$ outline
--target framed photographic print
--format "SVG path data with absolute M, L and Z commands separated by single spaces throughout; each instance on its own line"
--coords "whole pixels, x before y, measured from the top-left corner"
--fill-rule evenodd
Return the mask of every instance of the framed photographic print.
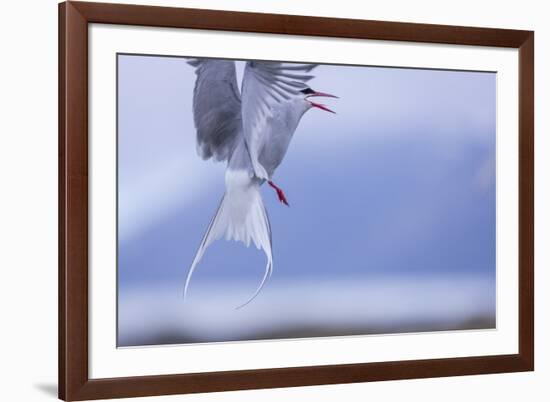
M 534 370 L 533 268 L 534 32 L 525 31 L 97 3 L 63 2 L 59 7 L 59 394 L 64 401 L 522 371 Z

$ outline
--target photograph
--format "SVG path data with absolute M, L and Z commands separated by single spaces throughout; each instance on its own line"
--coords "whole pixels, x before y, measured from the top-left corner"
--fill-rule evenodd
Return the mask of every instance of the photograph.
M 352 336 L 369 336 L 439 331 L 490 331 L 496 328 L 496 132 L 497 76 L 495 72 L 332 64 L 263 60 L 242 60 L 164 55 L 117 53 L 117 347 Z

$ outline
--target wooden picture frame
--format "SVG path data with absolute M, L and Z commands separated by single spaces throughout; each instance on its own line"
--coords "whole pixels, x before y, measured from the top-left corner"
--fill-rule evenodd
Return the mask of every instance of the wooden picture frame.
M 284 387 L 510 372 L 534 370 L 534 240 L 534 32 L 526 31 L 327 18 L 97 3 L 71 2 L 59 4 L 59 398 L 66 400 L 79 400 Z M 511 355 L 483 356 L 388 362 L 299 367 L 221 372 L 99 379 L 90 379 L 88 371 L 88 212 L 88 26 L 92 23 L 234 31 L 347 38 L 519 48 L 519 238 L 519 335 L 519 353 Z

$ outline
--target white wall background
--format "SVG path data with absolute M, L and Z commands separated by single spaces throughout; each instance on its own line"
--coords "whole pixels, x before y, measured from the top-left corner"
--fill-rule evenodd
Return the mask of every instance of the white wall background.
M 0 334 L 0 399 L 8 401 L 39 401 L 55 399 L 57 374 L 57 2 L 53 0 L 28 0 L 23 2 L 3 2 L 1 6 L 0 42 L 2 50 L 0 65 L 0 237 L 0 311 L 2 319 Z M 481 400 L 510 401 L 545 401 L 549 398 L 550 358 L 550 316 L 545 307 L 550 305 L 548 286 L 550 280 L 549 263 L 550 186 L 545 174 L 550 170 L 550 160 L 546 155 L 550 147 L 550 118 L 547 111 L 550 107 L 550 81 L 550 29 L 545 2 L 532 0 L 518 2 L 465 0 L 459 2 L 390 0 L 383 2 L 297 0 L 233 0 L 229 2 L 220 0 L 135 0 L 136 3 L 264 12 L 480 26 L 536 30 L 536 284 L 536 373 L 505 374 L 421 380 L 236 392 L 140 399 L 150 401 L 282 401 L 362 401 L 367 400 L 450 401 Z

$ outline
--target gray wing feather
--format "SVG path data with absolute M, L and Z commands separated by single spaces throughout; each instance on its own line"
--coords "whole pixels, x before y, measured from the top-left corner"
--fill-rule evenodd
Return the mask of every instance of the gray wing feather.
M 276 106 L 298 94 L 300 90 L 305 88 L 305 83 L 315 76 L 307 74 L 318 65 L 312 64 L 292 64 L 280 62 L 263 62 L 251 61 L 246 64 L 243 80 L 243 96 L 242 107 L 243 131 L 251 159 L 255 175 L 262 179 L 268 179 L 268 173 L 258 160 L 262 148 L 266 140 L 266 121 L 271 117 Z
M 206 159 L 212 158 L 217 161 L 224 161 L 229 159 L 236 145 L 238 137 L 242 134 L 241 101 L 236 76 L 235 64 L 233 61 L 195 58 L 188 60 L 188 64 L 194 67 L 197 76 L 193 96 L 193 112 L 196 131 L 197 152 L 201 158 Z

